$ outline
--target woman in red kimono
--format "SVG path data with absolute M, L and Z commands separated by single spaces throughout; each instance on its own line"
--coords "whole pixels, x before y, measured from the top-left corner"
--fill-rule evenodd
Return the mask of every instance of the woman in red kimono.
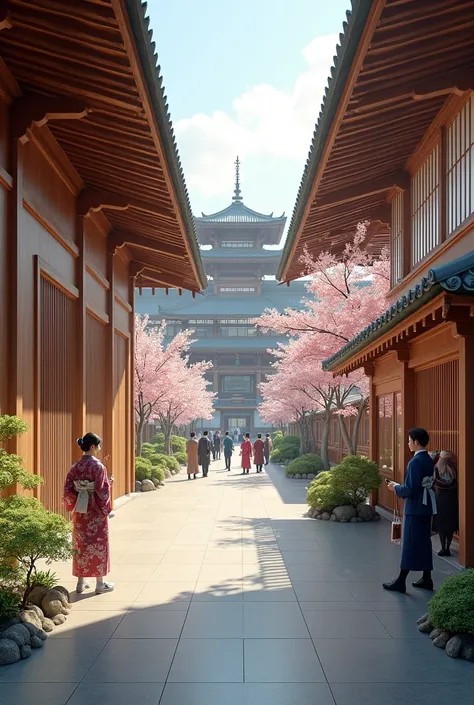
M 241 450 L 240 454 L 242 457 L 241 466 L 243 470 L 243 474 L 249 474 L 251 466 L 252 449 L 252 445 L 250 439 L 250 434 L 246 433 L 243 443 L 241 445 Z
M 104 577 L 110 570 L 110 563 L 108 517 L 111 511 L 111 488 L 106 469 L 96 456 L 100 450 L 101 438 L 95 434 L 88 433 L 82 438 L 78 439 L 77 443 L 83 452 L 82 458 L 72 465 L 66 478 L 64 490 L 64 503 L 67 510 L 73 513 L 73 546 L 75 553 L 73 559 L 73 575 L 78 578 L 76 592 L 81 593 L 88 588 L 87 578 L 96 577 L 96 595 L 113 591 L 115 585 L 104 581 Z
M 263 472 L 262 471 L 265 460 L 264 455 L 264 443 L 262 439 L 262 435 L 263 434 L 259 433 L 255 442 L 254 441 L 253 450 L 254 464 L 256 468 L 257 473 Z

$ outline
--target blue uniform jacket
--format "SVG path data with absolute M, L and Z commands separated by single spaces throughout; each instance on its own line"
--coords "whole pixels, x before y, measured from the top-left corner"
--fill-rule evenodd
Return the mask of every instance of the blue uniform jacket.
M 409 462 L 406 471 L 404 484 L 395 485 L 395 492 L 397 496 L 405 500 L 404 507 L 404 515 L 414 515 L 429 516 L 433 515 L 433 509 L 431 500 L 428 493 L 427 504 L 423 504 L 424 490 L 422 486 L 423 477 L 433 477 L 434 469 L 433 461 L 427 450 L 416 454 Z
M 234 449 L 234 445 L 232 439 L 228 436 L 224 436 L 223 442 L 224 450 L 224 454 L 229 456 L 232 455 L 233 449 Z

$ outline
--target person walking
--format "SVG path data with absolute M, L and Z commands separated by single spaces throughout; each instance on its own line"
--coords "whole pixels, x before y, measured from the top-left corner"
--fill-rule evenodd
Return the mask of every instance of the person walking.
M 198 447 L 198 461 L 202 468 L 203 477 L 207 477 L 211 460 L 212 443 L 211 442 L 208 435 L 208 431 L 204 431 L 202 436 L 199 440 Z
M 191 475 L 196 479 L 199 472 L 198 444 L 195 432 L 191 432 L 189 440 L 188 439 L 186 447 L 187 461 L 187 468 L 188 480 L 192 480 Z
M 451 556 L 450 548 L 453 536 L 459 529 L 459 514 L 457 480 L 457 466 L 455 457 L 453 453 L 449 451 L 441 451 L 438 458 L 435 466 L 434 481 L 434 487 L 436 496 L 437 512 L 434 518 L 433 525 L 433 530 L 438 533 L 441 543 L 441 549 L 438 553 L 439 556 Z
M 433 582 L 432 578 L 433 562 L 431 538 L 432 516 L 437 512 L 435 494 L 432 489 L 434 478 L 434 470 L 433 461 L 427 450 L 429 442 L 429 433 L 423 428 L 412 428 L 408 434 L 408 445 L 414 456 L 408 464 L 403 485 L 392 482 L 387 483 L 388 489 L 404 500 L 402 543 L 400 574 L 393 582 L 382 584 L 385 590 L 394 591 L 402 593 L 406 593 L 406 580 L 410 571 L 420 571 L 424 574 L 421 579 L 416 582 L 412 583 L 413 587 L 429 590 L 433 590 Z
M 221 459 L 221 445 L 222 441 L 220 432 L 219 430 L 215 432 L 213 440 L 214 440 L 214 459 L 219 460 Z
M 263 434 L 259 433 L 256 440 L 253 445 L 253 450 L 254 464 L 256 468 L 257 473 L 261 473 L 263 469 L 264 459 L 264 443 L 262 439 L 262 435 Z
M 87 433 L 84 437 L 78 439 L 77 443 L 83 452 L 82 458 L 72 465 L 65 480 L 63 499 L 65 508 L 72 513 L 72 540 L 74 552 L 73 559 L 73 574 L 77 579 L 76 592 L 80 594 L 89 587 L 88 578 L 96 578 L 96 595 L 114 591 L 114 584 L 103 580 L 110 570 L 110 556 L 108 518 L 111 512 L 111 486 L 106 469 L 97 457 L 101 449 L 101 438 L 93 433 Z
M 252 448 L 252 444 L 250 440 L 250 434 L 246 432 L 244 440 L 241 445 L 241 450 L 240 454 L 242 457 L 241 466 L 243 470 L 243 474 L 249 474 L 251 466 Z
M 273 446 L 271 435 L 267 433 L 266 436 L 264 443 L 264 449 L 265 465 L 268 465 L 270 457 L 270 455 L 272 451 L 272 444 Z
M 226 469 L 229 471 L 231 470 L 231 464 L 232 456 L 234 448 L 234 444 L 232 438 L 227 430 L 223 439 L 223 444 L 225 464 Z

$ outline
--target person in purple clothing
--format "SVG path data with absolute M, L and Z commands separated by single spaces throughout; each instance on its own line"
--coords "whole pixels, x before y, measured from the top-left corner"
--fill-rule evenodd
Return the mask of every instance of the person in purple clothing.
M 431 537 L 432 516 L 437 513 L 435 493 L 432 488 L 434 481 L 434 467 L 433 460 L 427 450 L 429 442 L 429 433 L 423 428 L 413 428 L 408 433 L 410 450 L 415 454 L 407 466 L 404 483 L 400 484 L 393 482 L 388 482 L 388 489 L 404 500 L 402 544 L 400 574 L 393 582 L 383 584 L 383 589 L 402 593 L 406 593 L 406 580 L 410 571 L 422 571 L 422 579 L 412 583 L 413 587 L 429 590 L 433 590 L 433 582 L 432 577 L 433 563 Z

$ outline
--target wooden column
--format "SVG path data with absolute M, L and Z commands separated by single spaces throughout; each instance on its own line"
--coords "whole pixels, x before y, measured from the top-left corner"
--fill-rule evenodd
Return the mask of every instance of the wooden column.
M 107 468 L 109 476 L 114 475 L 114 412 L 115 390 L 115 300 L 114 298 L 115 286 L 114 282 L 115 278 L 114 263 L 115 259 L 115 247 L 109 247 L 107 254 L 107 278 L 109 285 L 109 289 L 107 293 L 107 312 L 109 319 L 107 330 L 107 354 L 106 405 L 104 423 L 104 448 L 103 455 L 107 460 Z
M 458 481 L 459 505 L 460 563 L 466 567 L 474 567 L 474 436 L 472 421 L 474 414 L 474 338 L 472 334 L 460 336 L 459 375 L 459 436 Z
M 74 421 L 74 429 L 75 438 L 82 437 L 85 433 L 94 430 L 85 428 L 86 420 L 86 301 L 85 296 L 86 266 L 84 220 L 84 216 L 76 216 L 76 243 L 79 249 L 79 255 L 76 261 L 76 285 L 79 291 L 79 297 L 76 303 L 76 343 L 77 357 L 75 374 L 76 394 Z M 78 452 L 75 448 L 73 455 Z
M 130 401 L 129 405 L 130 415 L 129 421 L 130 431 L 129 436 L 130 440 L 129 447 L 129 469 L 126 492 L 134 491 L 135 487 L 135 459 L 136 437 L 135 412 L 135 317 L 135 296 L 136 276 L 131 276 L 129 282 L 129 301 L 132 306 L 130 332 L 130 382 L 129 386 L 130 394 Z
M 411 272 L 411 264 L 412 232 L 411 198 L 411 190 L 410 187 L 403 189 L 402 206 L 403 204 L 403 239 L 402 262 L 402 276 L 405 277 Z
M 366 364 L 364 367 L 364 372 L 368 378 L 369 382 L 369 459 L 375 462 L 378 462 L 377 455 L 377 402 L 375 385 L 374 380 L 374 376 L 375 368 L 373 364 Z M 378 491 L 371 493 L 369 501 L 372 506 L 376 505 L 378 501 Z
M 439 181 L 439 189 L 438 193 L 439 207 L 438 215 L 439 219 L 438 227 L 439 231 L 439 243 L 446 241 L 447 231 L 447 175 L 446 171 L 447 161 L 446 152 L 447 148 L 446 141 L 446 129 L 443 125 L 440 130 L 440 135 L 438 157 Z
M 396 481 L 403 482 L 405 470 L 412 456 L 408 446 L 408 431 L 412 428 L 416 426 L 416 400 L 415 373 L 408 365 L 408 361 L 409 353 L 406 354 L 406 359 L 402 359 L 399 352 L 399 358 L 401 370 L 401 393 L 402 409 L 401 432 L 401 443 L 400 456 L 397 460 L 398 470 Z M 393 413 L 396 414 L 396 408 Z

